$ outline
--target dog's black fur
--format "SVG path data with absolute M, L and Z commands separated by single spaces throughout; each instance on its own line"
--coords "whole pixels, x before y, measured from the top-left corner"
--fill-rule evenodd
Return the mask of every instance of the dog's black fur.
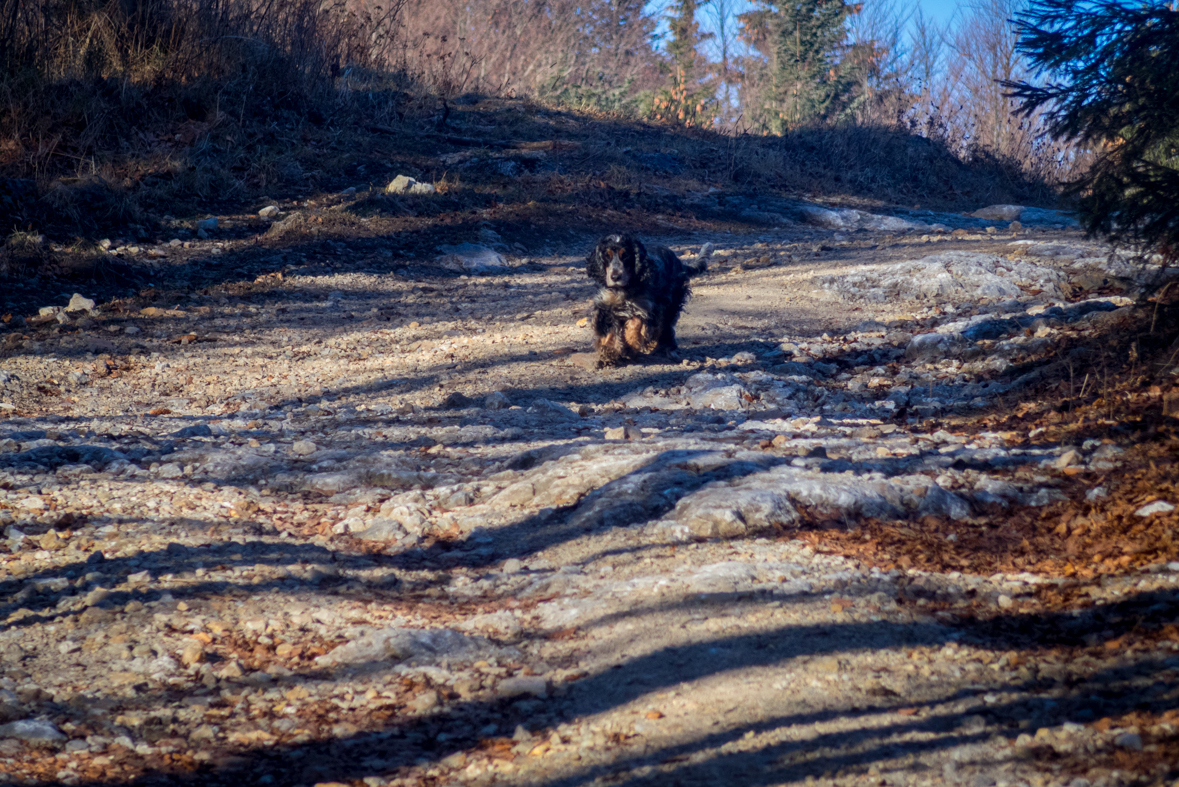
M 587 259 L 587 273 L 601 288 L 594 300 L 592 323 L 595 336 L 595 347 L 602 365 L 613 365 L 641 354 L 660 352 L 672 355 L 676 352 L 675 326 L 685 303 L 690 296 L 689 279 L 707 269 L 703 255 L 692 263 L 683 263 L 668 247 L 652 246 L 649 251 L 639 240 L 628 234 L 603 236 Z

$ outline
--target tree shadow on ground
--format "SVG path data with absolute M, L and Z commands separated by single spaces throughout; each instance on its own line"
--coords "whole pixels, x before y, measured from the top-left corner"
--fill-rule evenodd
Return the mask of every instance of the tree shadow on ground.
M 1179 706 L 1172 660 L 1138 654 L 1120 666 L 1075 674 L 1064 691 L 1052 680 L 994 681 L 963 688 L 940 689 L 930 682 L 912 696 L 899 699 L 870 694 L 795 702 L 782 693 L 757 713 L 759 720 L 692 735 L 659 732 L 664 722 L 637 731 L 621 730 L 616 742 L 543 784 L 558 787 L 588 784 L 603 776 L 624 784 L 714 784 L 721 775 L 727 783 L 766 785 L 827 774 L 863 775 L 869 770 L 907 772 L 910 756 L 991 742 L 995 735 L 1011 740 L 1022 730 L 1072 721 L 1084 709 L 1113 717 L 1132 711 L 1165 712 Z M 683 688 L 736 669 L 779 665 L 813 656 L 940 645 L 966 637 L 996 651 L 1079 646 L 1078 634 L 1112 612 L 1105 604 L 1074 613 L 999 614 L 994 618 L 1025 633 L 1017 637 L 996 634 L 991 622 L 966 622 L 955 630 L 938 624 L 865 622 L 783 627 L 756 633 L 672 646 L 636 656 L 570 684 L 544 703 L 483 698 L 447 703 L 440 711 L 380 723 L 347 736 L 328 733 L 334 714 L 321 718 L 320 738 L 300 744 L 279 743 L 268 748 L 232 746 L 233 756 L 189 774 L 150 767 L 140 778 L 154 784 L 231 784 L 264 776 L 275 785 L 348 780 L 436 764 L 458 752 L 478 753 L 478 728 L 489 723 L 503 732 L 525 723 L 543 741 L 555 725 L 589 718 L 674 686 Z M 277 679 L 278 690 L 389 669 L 384 663 L 304 671 Z M 1118 602 L 1122 609 L 1177 608 L 1175 592 L 1141 594 Z M 246 679 L 224 683 L 230 697 L 213 698 L 214 707 L 229 706 L 252 684 Z M 164 693 L 150 692 L 130 704 L 146 709 L 164 700 Z M 1130 632 L 1141 623 L 1121 617 L 1114 633 Z M 116 778 L 81 784 L 120 783 Z M 989 756 L 1008 757 L 1000 748 Z

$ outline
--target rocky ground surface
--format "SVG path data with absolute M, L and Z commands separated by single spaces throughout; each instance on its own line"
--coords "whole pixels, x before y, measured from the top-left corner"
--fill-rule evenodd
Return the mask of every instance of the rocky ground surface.
M 1010 425 L 1022 393 L 1050 377 L 1093 391 L 1104 381 L 1083 340 L 1129 320 L 1148 266 L 1083 239 L 1064 216 L 1042 211 L 884 216 L 811 207 L 771 232 L 661 237 L 685 257 L 716 247 L 680 326 L 682 360 L 652 359 L 615 369 L 595 369 L 585 319 L 592 290 L 582 267 L 590 236 L 533 249 L 503 244 L 493 223 L 426 258 L 328 241 L 276 256 L 256 280 L 95 303 L 79 292 L 6 325 L 0 374 L 0 781 L 30 784 L 201 783 L 400 785 L 823 784 L 1107 785 L 1174 781 L 1179 744 L 1179 562 L 1130 556 L 1104 575 L 1035 548 L 1047 512 L 1066 511 L 1062 537 L 1097 524 L 1135 448 L 1115 438 L 1062 439 L 1057 412 L 1044 425 Z M 193 266 L 259 243 L 222 222 L 155 248 L 110 244 L 111 255 L 149 255 L 165 266 Z M 1152 495 L 1124 502 L 1126 520 L 1171 532 L 1176 501 Z M 297 212 L 230 219 L 269 237 Z M 877 549 L 897 533 L 922 546 L 905 554 Z

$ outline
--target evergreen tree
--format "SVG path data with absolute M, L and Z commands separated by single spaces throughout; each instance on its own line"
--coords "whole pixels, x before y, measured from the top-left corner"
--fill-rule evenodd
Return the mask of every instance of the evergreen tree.
M 1044 110 L 1052 135 L 1093 145 L 1099 154 L 1095 166 L 1068 186 L 1068 191 L 1079 199 L 1084 227 L 1091 233 L 1142 244 L 1163 252 L 1172 262 L 1179 257 L 1179 13 L 1160 2 L 1131 4 L 1112 0 L 1036 0 L 1016 19 L 1020 27 L 1020 48 L 1040 71 L 1050 73 L 1052 82 L 1037 86 L 1024 81 L 1003 83 L 1021 103 L 1021 114 Z
M 666 49 L 670 60 L 670 72 L 667 86 L 653 99 L 653 113 L 656 119 L 682 123 L 688 126 L 704 124 L 716 114 L 716 85 L 709 73 L 709 62 L 699 53 L 699 45 L 714 36 L 710 33 L 702 33 L 696 20 L 697 0 L 677 0 L 668 19 L 671 36 Z
M 744 37 L 764 58 L 748 104 L 753 111 L 753 120 L 764 124 L 770 132 L 778 134 L 813 120 L 829 119 L 837 115 L 849 98 L 854 85 L 854 78 L 840 65 L 847 34 L 845 23 L 850 7 L 842 0 L 757 0 L 758 8 L 741 16 Z

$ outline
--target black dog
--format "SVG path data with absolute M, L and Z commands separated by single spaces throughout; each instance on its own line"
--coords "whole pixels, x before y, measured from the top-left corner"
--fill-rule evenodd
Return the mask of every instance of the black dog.
M 689 279 L 706 270 L 707 246 L 692 263 L 683 263 L 669 248 L 653 245 L 650 251 L 631 235 L 608 235 L 601 239 L 587 259 L 587 274 L 602 287 L 594 300 L 592 324 L 595 335 L 595 345 L 601 364 L 609 366 L 642 354 L 660 352 L 672 355 L 677 348 L 674 329 L 684 305 L 690 294 Z

